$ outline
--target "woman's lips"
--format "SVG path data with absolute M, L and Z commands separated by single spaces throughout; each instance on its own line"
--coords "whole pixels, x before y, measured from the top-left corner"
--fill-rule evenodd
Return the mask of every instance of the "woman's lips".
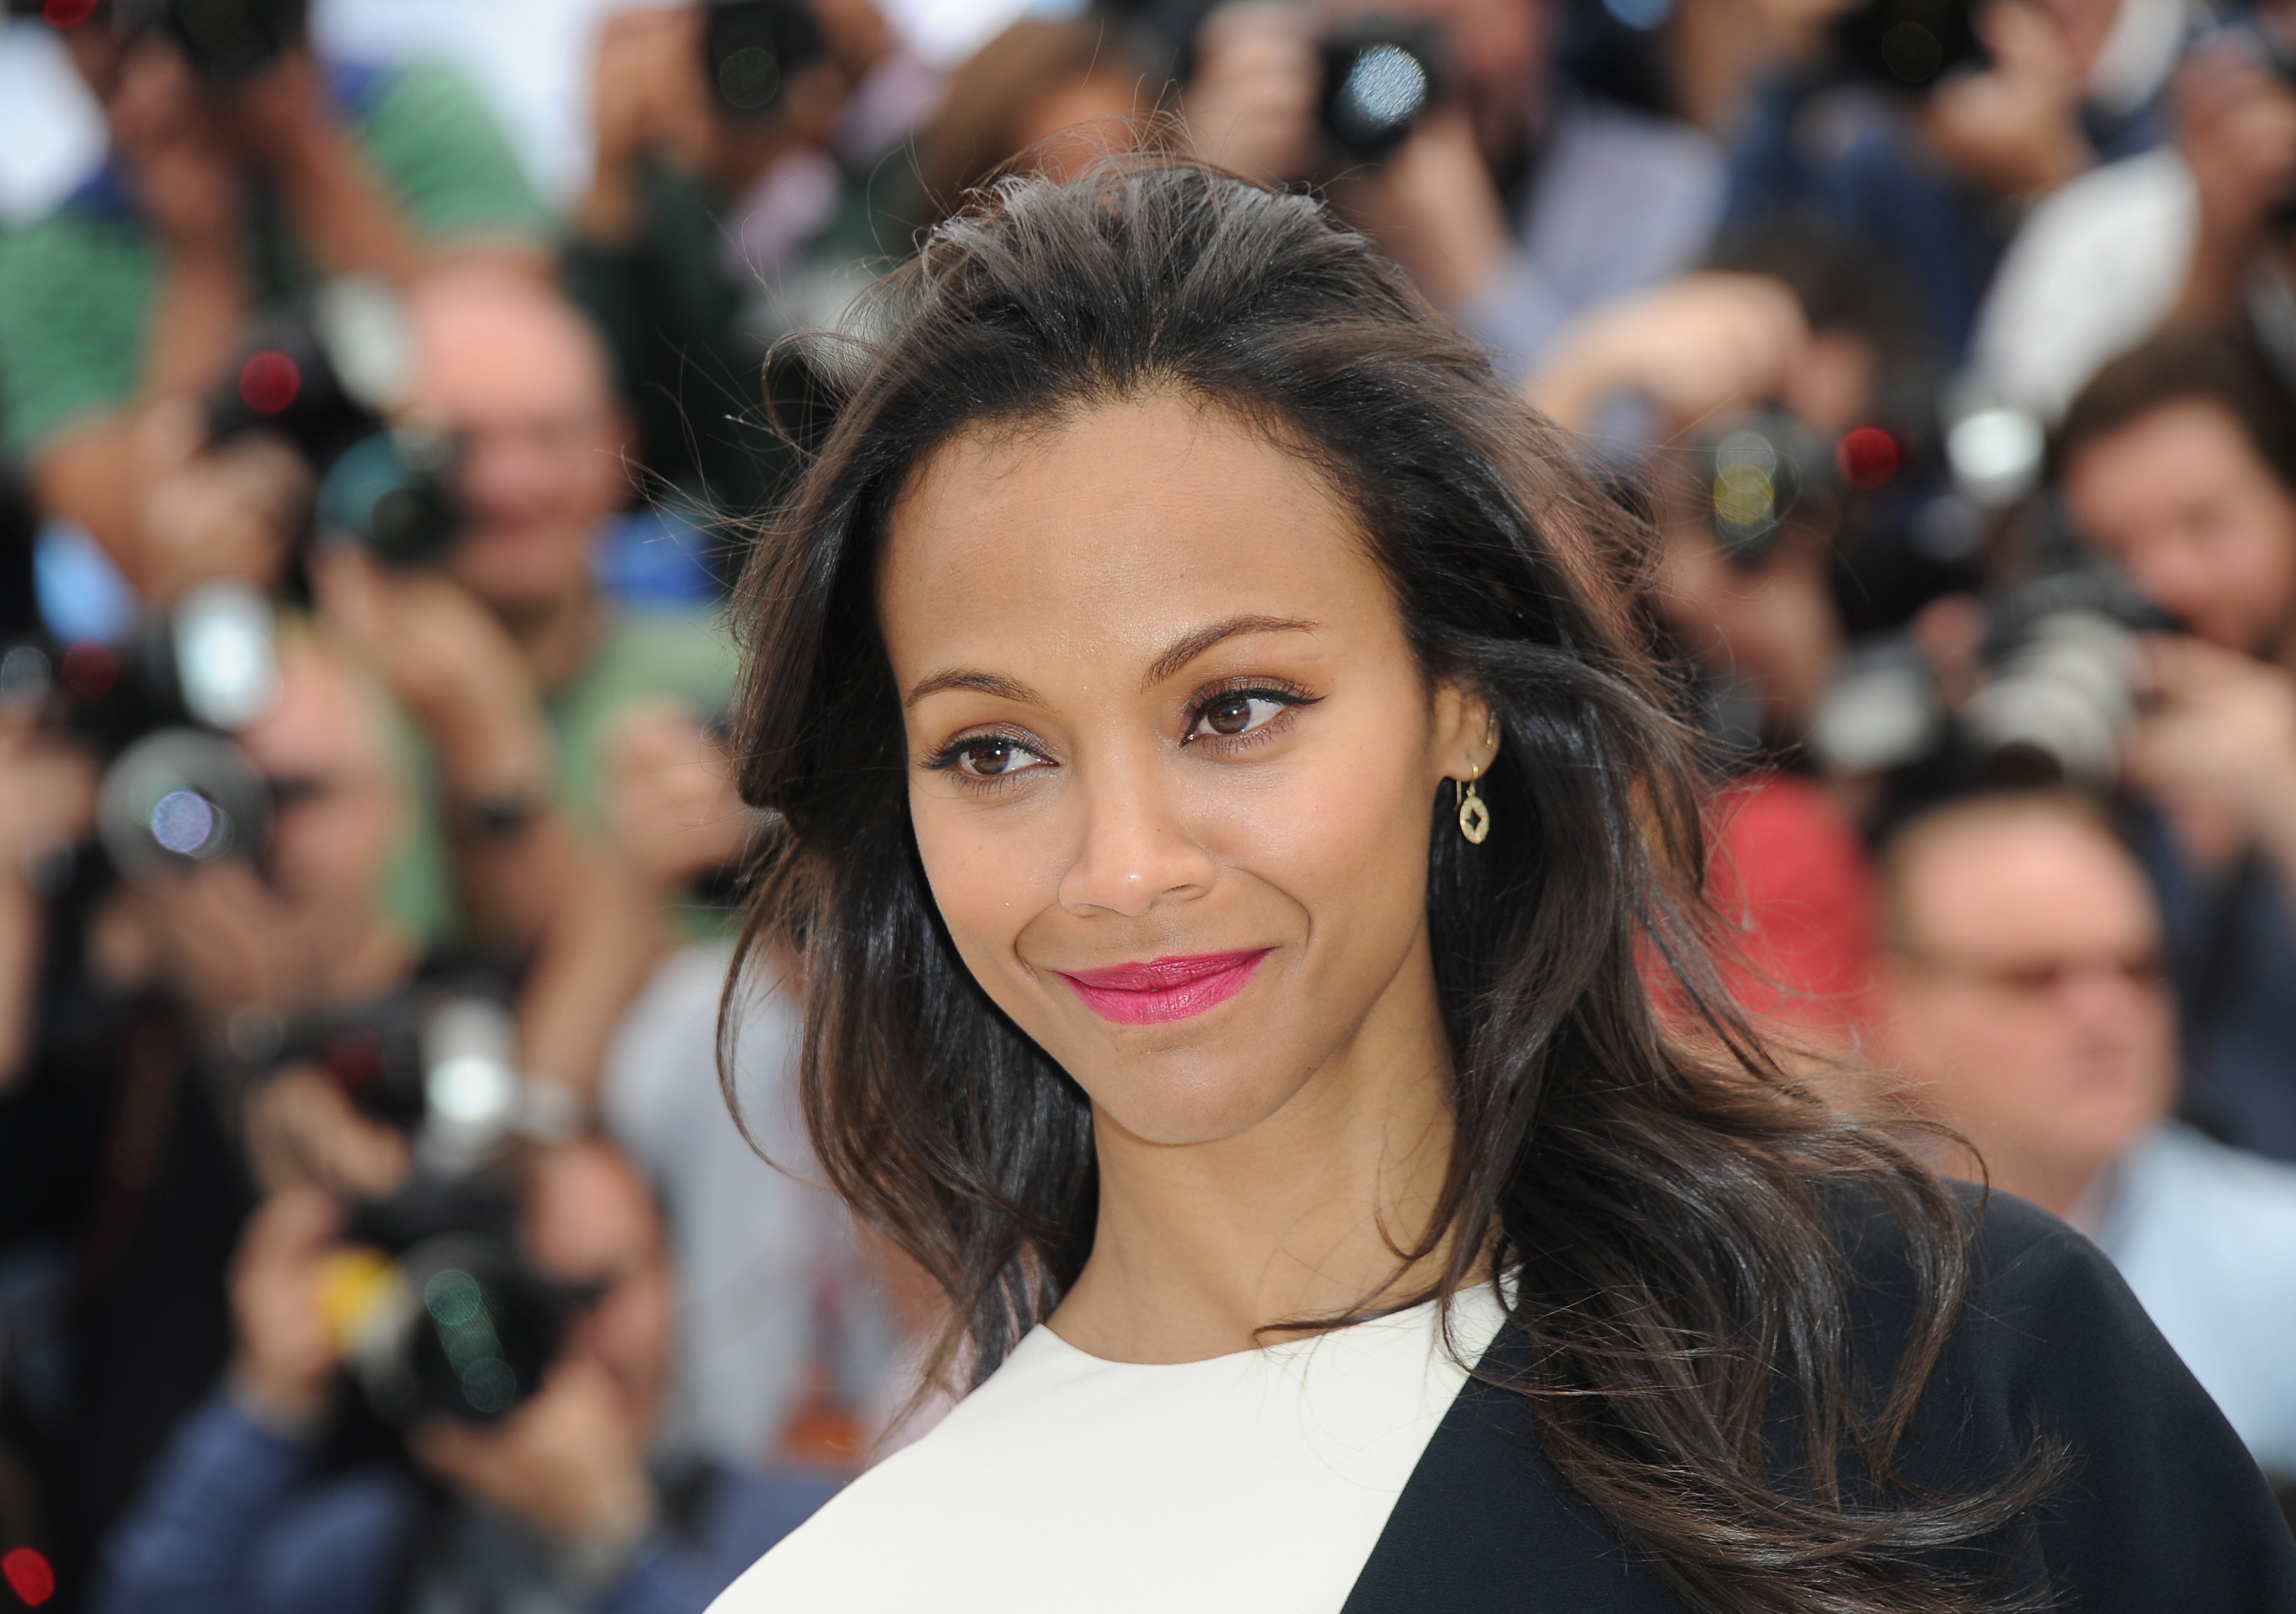
M 1136 1025 L 1177 1021 L 1208 1012 L 1242 991 L 1271 949 L 1205 955 L 1175 956 L 1091 971 L 1058 971 L 1083 1003 L 1101 1017 L 1117 1024 Z

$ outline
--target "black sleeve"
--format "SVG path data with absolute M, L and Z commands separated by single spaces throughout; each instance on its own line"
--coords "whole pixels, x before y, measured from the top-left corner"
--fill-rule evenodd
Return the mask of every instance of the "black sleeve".
M 2259 1471 L 2219 1411 L 2163 1339 L 2106 1258 L 2087 1240 L 2032 1206 L 1997 1193 L 1987 1202 L 1975 1244 L 1973 1293 L 1913 1434 L 1915 1445 L 1967 1454 L 1971 1437 L 1997 1454 L 2019 1448 L 2036 1435 L 2062 1447 L 2069 1469 L 2036 1511 L 2030 1533 L 2007 1553 L 2043 1570 L 2068 1610 L 2094 1614 L 2296 1610 L 2296 1545 Z

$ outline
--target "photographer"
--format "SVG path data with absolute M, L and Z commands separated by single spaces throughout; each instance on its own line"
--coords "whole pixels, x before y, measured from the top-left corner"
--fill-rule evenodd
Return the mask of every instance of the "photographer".
M 2247 21 L 2201 44 L 2179 70 L 2171 94 L 2175 140 L 2170 145 L 2095 169 L 2038 206 L 2019 229 L 1984 303 L 1974 356 L 1991 391 L 2050 422 L 2058 418 L 2079 389 L 2102 365 L 2167 324 L 2225 326 L 2247 321 L 2284 375 L 2296 375 L 2296 320 L 2292 320 L 2291 197 L 2296 193 L 2296 97 L 2285 66 L 2296 44 L 2296 21 L 2287 5 L 2258 6 Z
M 276 700 L 236 735 L 236 746 L 275 802 L 265 843 L 184 871 L 145 871 L 96 895 L 80 923 L 50 930 L 49 941 L 78 938 L 86 955 L 45 960 L 50 983 L 83 979 L 71 992 L 42 997 L 47 1022 L 10 1130 L 50 1187 L 51 1203 L 22 1208 L 66 1235 L 72 1252 L 71 1305 L 64 1319 L 71 1396 L 53 1439 L 62 1569 L 70 1575 L 93 1539 L 126 1503 L 174 1421 L 202 1395 L 221 1365 L 228 1336 L 221 1276 L 261 1176 L 324 1169 L 370 1181 L 404 1164 L 375 1159 L 336 1123 L 344 1106 L 332 1086 L 310 1072 L 268 1074 L 283 1026 L 390 996 L 417 978 L 415 947 L 385 911 L 384 883 L 410 819 L 383 700 L 324 641 L 290 628 L 280 638 Z
M 433 274 L 412 299 L 417 410 L 452 430 L 462 446 L 455 478 L 463 525 L 442 557 L 421 569 L 391 569 L 350 545 L 318 556 L 313 577 L 324 615 L 373 659 L 430 741 L 466 906 L 483 931 L 521 945 L 538 936 L 565 884 L 579 838 L 603 832 L 603 727 L 620 703 L 640 696 L 670 695 L 697 712 L 716 710 L 731 682 L 733 651 L 709 612 L 621 610 L 601 593 L 594 564 L 627 494 L 627 428 L 596 334 L 554 290 L 528 277 L 475 265 Z
M 881 254 L 914 222 L 914 163 L 882 160 L 930 108 L 936 85 L 866 0 L 721 0 L 616 12 L 601 29 L 593 69 L 596 132 L 591 178 L 577 202 L 562 264 L 565 288 L 606 336 L 619 388 L 633 411 L 650 490 L 697 526 L 753 514 L 767 502 L 784 468 L 783 450 L 766 411 L 759 381 L 769 341 L 794 324 L 832 323 L 839 308 L 821 304 L 821 292 L 842 285 L 852 261 Z
M 1797 217 L 1852 237 L 1905 270 L 1928 303 L 1928 321 L 1951 353 L 1966 352 L 1981 299 L 2001 250 L 2001 219 L 2062 186 L 2096 163 L 2148 150 L 2161 136 L 2157 100 L 2181 49 L 2181 9 L 2171 0 L 2076 0 L 2059 5 L 2006 0 L 1925 9 L 1869 0 L 1847 13 L 1823 62 L 1772 85 L 1733 152 L 1728 213 L 1733 229 L 1751 229 Z M 1929 46 L 1918 63 L 1890 54 L 1890 29 L 1916 27 Z
M 1327 0 L 1313 5 L 1242 4 L 1215 12 L 1201 29 L 1184 112 L 1198 152 L 1213 163 L 1269 184 L 1329 179 L 1332 201 L 1351 222 L 1371 233 L 1470 334 L 1499 350 L 1515 369 L 1530 365 L 1570 316 L 1596 302 L 1648 285 L 1690 265 L 1704 248 L 1720 204 L 1720 160 L 1706 137 L 1686 126 L 1592 99 L 1572 91 L 1553 69 L 1561 10 L 1547 0 L 1416 0 L 1404 5 Z M 1374 160 L 1340 149 L 1318 114 L 1327 93 L 1320 42 L 1355 27 L 1396 32 L 1379 14 L 1398 12 L 1428 52 L 1431 101 Z
M 316 1464 L 340 1365 L 325 1322 L 324 1295 L 341 1212 L 325 1194 L 308 1186 L 275 1194 L 250 1225 L 233 1270 L 234 1356 L 221 1388 L 178 1430 L 133 1511 L 113 1533 L 94 1608 L 270 1614 L 433 1608 L 696 1614 L 762 1551 L 804 1519 L 832 1488 L 818 1479 L 761 1477 L 707 1464 L 647 1460 L 670 1362 L 674 1287 L 659 1215 L 637 1171 L 608 1144 L 587 1141 L 538 1151 L 519 1172 L 519 1244 L 542 1277 L 603 1291 L 579 1310 L 537 1392 L 492 1425 L 430 1412 L 408 1429 L 406 1462 L 365 1462 L 327 1472 Z
M 91 530 L 149 599 L 161 603 L 206 577 L 276 578 L 298 489 L 294 469 L 258 444 L 205 455 L 192 399 L 218 381 L 250 314 L 308 289 L 316 277 L 365 274 L 405 285 L 447 248 L 492 247 L 529 264 L 547 221 L 506 143 L 470 92 L 435 68 L 377 70 L 320 61 L 303 43 L 300 4 L 289 0 L 247 7 L 240 32 L 193 49 L 172 4 L 108 0 L 92 7 L 53 6 L 72 61 L 103 110 L 111 143 L 105 165 L 54 209 L 0 248 L 0 441 L 30 470 L 43 504 Z
M 2124 746 L 2128 779 L 2152 806 L 2136 844 L 2159 896 L 2183 1010 L 2188 1113 L 2229 1142 L 2296 1161 L 2296 914 L 2288 883 L 2296 877 L 2296 417 L 2271 374 L 2252 352 L 2228 337 L 2171 332 L 2106 365 L 2071 404 L 2058 444 L 2061 494 L 2080 537 L 2119 563 L 2146 598 L 2186 632 L 2150 642 L 2144 665 L 2150 702 Z

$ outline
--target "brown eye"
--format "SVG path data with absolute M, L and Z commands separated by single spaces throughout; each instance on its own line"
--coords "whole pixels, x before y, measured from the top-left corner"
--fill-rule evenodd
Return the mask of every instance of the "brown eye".
M 1217 697 L 1199 709 L 1186 738 L 1189 741 L 1210 737 L 1227 738 L 1239 737 L 1264 728 L 1295 701 L 1269 692 L 1242 692 Z
M 1044 760 L 1036 753 L 1009 738 L 991 735 L 963 742 L 954 759 L 960 772 L 980 777 L 999 777 L 1019 773 L 1040 763 Z
M 1226 735 L 1234 735 L 1244 732 L 1250 723 L 1252 701 L 1247 698 L 1234 697 L 1222 700 L 1210 708 L 1204 714 L 1203 722 L 1212 732 Z

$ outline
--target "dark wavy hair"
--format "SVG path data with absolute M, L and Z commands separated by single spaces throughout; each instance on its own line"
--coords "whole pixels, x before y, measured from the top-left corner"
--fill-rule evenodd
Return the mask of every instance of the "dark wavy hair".
M 1483 788 L 1497 828 L 1480 848 L 1446 829 L 1451 793 L 1439 790 L 1427 897 L 1442 1011 L 1455 1059 L 1456 1145 L 1434 1222 L 1398 1266 L 1439 1257 L 1438 1298 L 1505 1270 L 1545 1454 L 1693 1607 L 1704 1610 L 1920 1610 L 1969 1607 L 1972 1592 L 1925 1565 L 2007 1521 L 2030 1487 L 1941 1497 L 1889 1483 L 1891 1459 L 1967 1289 L 1966 1213 L 1898 1143 L 1836 1116 L 1785 1073 L 1735 1013 L 1702 959 L 1698 756 L 1637 636 L 1630 598 L 1648 533 L 1580 474 L 1566 445 L 1396 269 L 1308 196 L 1267 191 L 1198 167 L 1132 159 L 1064 185 L 1005 180 L 934 232 L 821 365 L 842 373 L 833 425 L 747 569 L 734 610 L 746 651 L 735 743 L 746 799 L 781 815 L 742 942 L 792 953 L 806 989 L 802 1102 L 823 1169 L 861 1218 L 923 1266 L 953 1303 L 935 1368 L 977 1385 L 1062 1299 L 1090 1254 L 1098 1198 L 1092 1115 L 1077 1083 L 1000 1012 L 968 973 L 935 911 L 907 815 L 902 715 L 877 625 L 873 585 L 890 510 L 926 455 L 970 428 L 1047 422 L 1160 389 L 1201 397 L 1314 464 L 1351 504 L 1426 676 L 1479 690 L 1504 733 Z M 1901 1229 L 1917 1323 L 1875 1385 L 1856 1361 L 1840 1215 L 1844 1193 L 1882 1204 Z M 1781 1414 L 1800 1435 L 1798 1454 L 1764 1446 Z

